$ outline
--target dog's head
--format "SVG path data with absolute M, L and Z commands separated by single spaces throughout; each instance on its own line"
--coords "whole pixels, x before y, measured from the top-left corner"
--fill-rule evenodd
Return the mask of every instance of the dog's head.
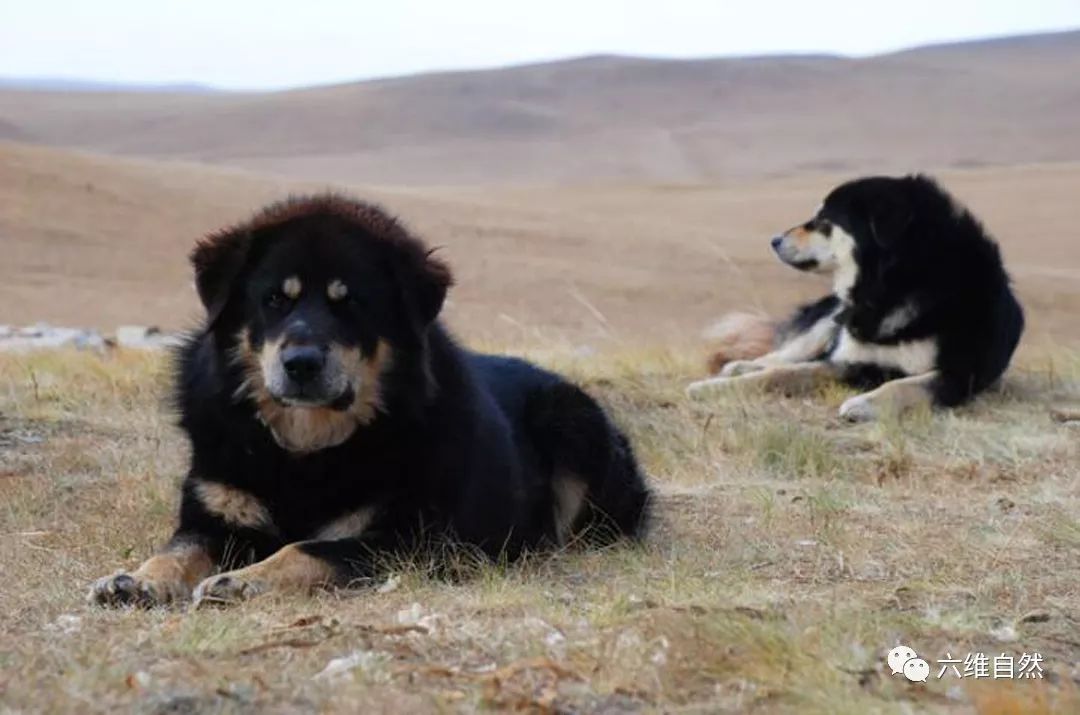
M 238 399 L 253 399 L 262 420 L 269 426 L 278 442 L 291 451 L 306 452 L 339 444 L 383 409 L 381 380 L 394 360 L 395 352 L 416 350 L 441 308 L 451 278 L 449 269 L 396 221 L 376 207 L 333 195 L 293 199 L 268 207 L 247 223 L 213 234 L 199 244 L 192 255 L 198 293 L 207 311 L 207 328 L 223 342 L 244 377 L 236 389 Z
M 914 216 L 911 188 L 918 182 L 929 182 L 923 177 L 869 177 L 841 184 L 829 194 L 816 214 L 806 222 L 790 229 L 772 239 L 772 248 L 783 262 L 800 270 L 834 275 L 837 292 L 841 295 L 854 284 L 860 266 L 865 266 L 894 251 L 911 224 Z

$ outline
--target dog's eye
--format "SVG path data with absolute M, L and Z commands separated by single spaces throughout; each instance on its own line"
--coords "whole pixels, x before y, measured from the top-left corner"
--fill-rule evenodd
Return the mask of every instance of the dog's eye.
M 279 310 L 283 308 L 288 304 L 289 300 L 282 291 L 274 289 L 265 295 L 264 300 L 264 305 L 268 308 L 274 310 Z
M 831 238 L 832 228 L 832 224 L 826 219 L 816 217 L 809 222 L 808 227 L 811 230 L 821 234 L 822 235 L 827 238 Z

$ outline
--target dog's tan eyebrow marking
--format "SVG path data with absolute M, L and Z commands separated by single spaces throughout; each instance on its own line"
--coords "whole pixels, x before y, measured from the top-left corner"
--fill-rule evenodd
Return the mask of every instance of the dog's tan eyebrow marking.
M 339 279 L 332 279 L 327 286 L 327 295 L 330 301 L 339 301 L 345 298 L 348 294 L 348 288 L 346 284 Z
M 300 280 L 297 276 L 290 276 L 283 281 L 282 288 L 283 293 L 290 299 L 294 299 L 298 298 L 302 290 L 302 284 Z

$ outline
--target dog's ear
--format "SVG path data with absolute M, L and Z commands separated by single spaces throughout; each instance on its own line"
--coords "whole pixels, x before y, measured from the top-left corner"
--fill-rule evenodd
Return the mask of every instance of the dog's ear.
M 249 231 L 243 230 L 232 230 L 213 234 L 200 241 L 190 255 L 190 259 L 195 271 L 195 283 L 198 295 L 207 312 L 207 327 L 211 326 L 218 320 L 228 304 L 234 285 L 246 262 L 251 240 Z
M 410 251 L 398 268 L 399 282 L 405 308 L 416 332 L 420 333 L 435 320 L 443 306 L 448 288 L 452 285 L 453 279 L 449 266 L 443 261 L 433 255 L 434 251 L 419 250 L 415 252 Z
M 440 312 L 444 303 L 447 292 L 453 281 L 452 274 L 447 263 L 433 255 L 436 249 L 432 249 L 426 253 L 420 273 L 421 276 L 417 307 L 420 319 L 426 325 L 434 321 Z
M 877 197 L 871 201 L 868 210 L 870 232 L 877 244 L 883 247 L 894 245 L 910 226 L 914 216 L 913 208 L 905 196 L 898 194 L 889 193 Z

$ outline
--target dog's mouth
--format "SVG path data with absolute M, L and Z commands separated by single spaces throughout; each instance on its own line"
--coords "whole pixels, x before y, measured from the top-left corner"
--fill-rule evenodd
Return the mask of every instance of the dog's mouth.
M 771 246 L 775 254 L 781 262 L 800 271 L 827 274 L 835 268 L 835 260 L 830 239 L 831 230 L 825 231 L 817 228 L 811 229 L 803 225 L 771 239 Z
M 780 246 L 774 246 L 774 251 L 778 257 L 783 263 L 800 271 L 813 272 L 820 269 L 820 261 L 815 258 L 808 258 L 788 255 L 784 247 Z
M 828 273 L 831 267 L 831 261 L 827 261 L 823 264 L 822 260 L 819 257 L 807 256 L 805 252 L 801 252 L 795 251 L 784 245 L 774 245 L 773 249 L 779 260 L 785 264 L 802 272 L 821 273 Z
M 282 394 L 271 393 L 271 397 L 280 405 L 291 408 L 323 408 L 338 411 L 346 411 L 352 404 L 356 394 L 352 386 L 348 385 L 345 389 L 335 395 L 328 395 L 319 389 L 300 387 L 292 387 Z
M 797 270 L 810 272 L 818 270 L 820 263 L 814 259 L 806 259 L 808 260 L 784 261 L 789 265 Z

